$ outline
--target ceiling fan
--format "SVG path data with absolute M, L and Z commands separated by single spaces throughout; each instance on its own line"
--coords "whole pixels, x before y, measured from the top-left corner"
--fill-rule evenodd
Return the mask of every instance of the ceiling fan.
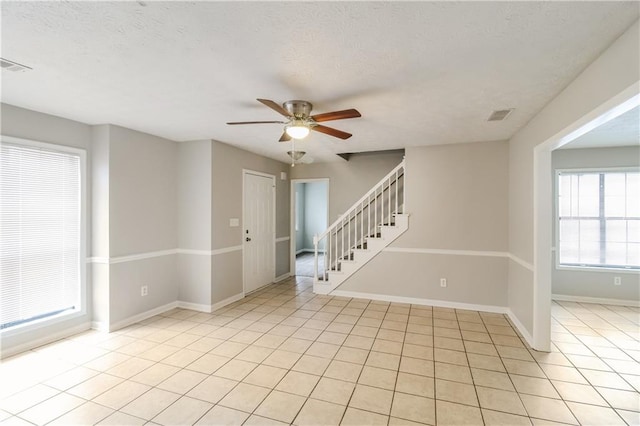
M 279 141 L 284 142 L 294 139 L 301 139 L 307 136 L 311 130 L 317 131 L 343 140 L 350 138 L 352 134 L 319 124 L 318 123 L 334 120 L 362 117 L 356 109 L 350 109 L 319 114 L 314 115 L 310 115 L 313 106 L 310 102 L 301 100 L 292 100 L 284 102 L 281 106 L 272 100 L 264 99 L 257 99 L 258 101 L 282 115 L 288 119 L 288 121 L 260 121 L 238 122 L 227 122 L 228 125 L 259 124 L 278 123 L 285 124 L 284 131 Z

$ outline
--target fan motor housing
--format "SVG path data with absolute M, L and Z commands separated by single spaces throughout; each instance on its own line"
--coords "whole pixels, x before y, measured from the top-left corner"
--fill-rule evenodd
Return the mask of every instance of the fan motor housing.
M 301 100 L 290 100 L 283 103 L 283 108 L 287 110 L 291 114 L 295 117 L 300 118 L 304 117 L 305 118 L 309 116 L 313 107 L 313 106 L 310 102 Z

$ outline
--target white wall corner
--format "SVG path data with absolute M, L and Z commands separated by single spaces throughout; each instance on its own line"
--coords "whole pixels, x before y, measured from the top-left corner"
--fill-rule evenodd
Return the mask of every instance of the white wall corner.
M 245 296 L 243 292 L 242 292 L 211 305 L 211 311 L 209 312 L 213 312 L 224 307 L 228 305 L 244 298 Z
M 274 283 L 277 283 L 286 279 L 290 277 L 291 277 L 291 273 L 289 272 L 286 273 L 279 276 L 274 279 Z
M 526 328 L 517 317 L 511 310 L 512 309 L 507 309 L 506 313 L 509 319 L 530 347 L 535 349 L 533 345 L 533 337 Z
M 161 314 L 177 307 L 179 302 L 175 301 L 169 303 L 135 315 L 119 321 L 108 326 L 108 332 L 112 332 L 121 329 L 130 325 L 144 320 L 157 315 Z
M 192 303 L 190 302 L 181 301 L 177 301 L 177 307 L 183 309 L 191 310 L 200 312 L 211 313 L 212 311 L 212 305 Z

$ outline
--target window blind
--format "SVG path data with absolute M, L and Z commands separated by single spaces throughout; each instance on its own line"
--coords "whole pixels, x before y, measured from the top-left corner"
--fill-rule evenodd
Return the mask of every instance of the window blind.
M 81 242 L 81 157 L 74 153 L 54 151 L 30 146 L 1 143 L 0 151 L 0 329 L 4 329 L 69 310 L 79 309 L 81 282 L 80 270 Z

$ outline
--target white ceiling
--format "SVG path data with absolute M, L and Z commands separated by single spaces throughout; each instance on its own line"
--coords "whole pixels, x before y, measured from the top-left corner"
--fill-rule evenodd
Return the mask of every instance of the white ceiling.
M 638 2 L 152 2 L 6 2 L 2 2 L 2 57 L 31 66 L 34 70 L 22 73 L 2 72 L 2 102 L 93 124 L 111 123 L 180 141 L 211 138 L 286 162 L 290 143 L 278 143 L 282 125 L 226 126 L 226 121 L 279 120 L 280 116 L 254 100 L 259 97 L 282 102 L 289 99 L 306 99 L 315 104 L 314 113 L 357 107 L 363 118 L 325 123 L 355 135 L 346 142 L 315 132 L 298 146 L 318 161 L 341 161 L 334 153 L 389 149 L 423 145 L 507 139 L 526 123 L 638 18 Z M 516 108 L 505 122 L 486 122 L 493 109 Z
M 621 146 L 636 146 L 640 145 L 640 107 L 635 107 L 629 111 L 613 119 L 583 135 L 571 142 L 563 146 L 561 149 L 588 148 L 601 148 Z

